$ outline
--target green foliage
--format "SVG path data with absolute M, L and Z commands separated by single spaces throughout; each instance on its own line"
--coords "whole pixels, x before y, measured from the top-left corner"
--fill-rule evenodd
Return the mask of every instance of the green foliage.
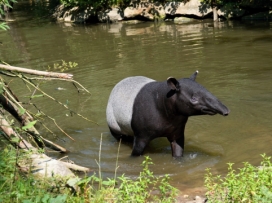
M 40 180 L 36 179 L 30 174 L 25 174 L 22 176 L 17 168 L 17 161 L 28 159 L 28 154 L 17 151 L 13 147 L 8 147 L 0 151 L 0 202 L 13 202 L 32 203 L 36 202 L 43 203 L 77 203 L 90 202 L 94 203 L 109 202 L 113 203 L 134 202 L 140 203 L 143 202 L 161 202 L 166 203 L 175 202 L 176 189 L 169 184 L 169 176 L 157 177 L 150 170 L 148 165 L 152 164 L 150 157 L 146 157 L 142 164 L 143 169 L 138 178 L 134 179 L 123 176 L 119 177 L 119 181 L 118 185 L 115 179 L 110 179 L 104 180 L 95 174 L 81 179 L 77 177 L 68 181 L 52 178 L 48 178 Z
M 15 3 L 17 1 L 15 0 L 0 0 L 0 14 L 2 14 L 3 16 L 4 12 L 3 8 L 4 6 L 8 8 L 12 8 L 12 7 L 11 3 Z
M 48 192 L 49 190 L 54 191 L 56 187 L 56 184 L 58 184 L 64 187 L 64 185 L 60 183 L 56 183 L 54 180 L 48 180 L 38 181 L 34 179 L 30 174 L 26 176 L 21 174 L 19 170 L 17 170 L 17 162 L 22 159 L 27 159 L 27 154 L 23 153 L 21 154 L 14 149 L 14 148 L 10 146 L 1 150 L 0 155 L 0 202 L 17 202 L 28 203 L 39 202 L 46 203 L 53 202 L 64 203 L 67 198 L 67 194 L 63 194 L 52 192 Z M 55 184 L 52 184 L 53 181 Z
M 67 62 L 63 60 L 62 59 L 62 63 L 61 64 L 57 63 L 54 63 L 53 67 L 48 66 L 48 67 L 47 71 L 60 72 L 64 72 L 71 69 L 75 68 L 79 65 L 75 62 Z
M 225 6 L 230 7 L 237 6 L 237 7 L 244 1 L 242 0 L 202 0 L 200 1 L 206 4 L 213 6 L 211 7 L 215 6 L 219 7 L 224 5 Z
M 163 203 L 170 202 L 168 203 L 174 202 L 177 190 L 169 184 L 169 177 L 170 176 L 166 175 L 162 178 L 154 176 L 152 171 L 149 170 L 149 165 L 153 164 L 147 155 L 142 163 L 143 169 L 139 176 L 136 180 L 131 179 L 124 176 L 119 177 L 120 181 L 121 181 L 120 186 L 118 189 L 118 202 L 122 201 L 125 202 L 146 202 L 147 200 L 151 202 L 165 202 Z
M 103 8 L 107 8 L 111 6 L 122 6 L 127 5 L 132 1 L 128 0 L 60 0 L 63 5 L 67 7 L 76 6 L 82 7 L 86 7 L 90 6 L 96 9 Z
M 30 122 L 26 125 L 22 127 L 22 130 L 26 130 L 31 128 L 35 125 L 37 121 L 36 120 L 31 122 Z
M 237 172 L 233 169 L 233 164 L 231 163 L 228 164 L 228 173 L 224 179 L 219 175 L 214 177 L 209 169 L 207 169 L 207 173 L 205 176 L 205 185 L 209 191 L 206 194 L 209 202 L 231 202 L 235 203 L 244 202 L 272 202 L 272 164 L 270 161 L 271 157 L 267 157 L 264 153 L 262 156 L 263 160 L 260 167 L 256 167 L 252 165 L 247 162 L 244 163 L 244 167 L 239 169 L 239 172 L 235 173 Z
M 15 3 L 17 1 L 13 0 L 0 0 L 0 19 L 1 21 L 1 16 L 4 15 L 4 8 L 12 8 L 11 3 Z M 9 28 L 9 26 L 4 22 L 2 23 L 0 23 L 0 30 L 8 30 Z
M 9 26 L 5 23 L 0 23 L 0 31 L 1 29 L 4 30 L 8 30 L 9 28 Z
M 138 178 L 132 179 L 123 175 L 119 178 L 118 185 L 114 179 L 103 180 L 95 175 L 83 179 L 76 183 L 80 190 L 79 196 L 84 197 L 84 201 L 87 202 L 91 200 L 91 202 L 129 202 L 133 203 L 152 202 L 159 202 L 170 203 L 175 202 L 175 198 L 177 193 L 177 189 L 176 189 L 169 184 L 169 176 L 157 177 L 153 175 L 149 168 L 149 165 L 152 164 L 150 157 L 146 157 L 142 164 L 143 169 Z

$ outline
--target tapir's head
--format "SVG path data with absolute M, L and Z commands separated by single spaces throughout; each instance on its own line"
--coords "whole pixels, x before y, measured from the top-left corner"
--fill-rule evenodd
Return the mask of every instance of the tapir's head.
M 224 105 L 212 94 L 205 88 L 201 85 L 195 81 L 198 71 L 196 71 L 190 78 L 186 78 L 178 80 L 170 76 L 167 80 L 168 85 L 171 89 L 167 95 L 168 98 L 173 97 L 175 98 L 175 104 L 177 109 L 180 114 L 188 116 L 199 115 L 214 115 L 218 113 L 226 117 L 230 112 L 228 108 Z

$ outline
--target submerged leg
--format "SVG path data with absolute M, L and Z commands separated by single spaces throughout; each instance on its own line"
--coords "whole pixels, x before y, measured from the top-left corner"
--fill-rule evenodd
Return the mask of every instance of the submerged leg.
M 179 157 L 183 156 L 184 146 L 184 136 L 181 137 L 181 138 L 174 140 L 172 140 L 168 138 L 169 141 L 171 145 L 172 155 L 174 157 Z
M 149 142 L 149 141 L 150 140 L 137 137 L 134 137 L 133 149 L 131 155 L 134 156 L 138 156 L 142 155 L 144 150 L 146 146 Z

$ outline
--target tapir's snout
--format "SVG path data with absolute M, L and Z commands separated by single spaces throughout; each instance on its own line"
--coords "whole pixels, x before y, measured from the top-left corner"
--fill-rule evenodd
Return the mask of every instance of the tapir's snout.
M 228 116 L 230 112 L 230 111 L 225 105 L 223 109 L 222 108 L 220 114 L 224 116 Z
M 230 112 L 229 109 L 228 111 L 222 114 L 224 116 L 228 116 Z
M 218 100 L 214 100 L 214 102 L 210 102 L 205 105 L 205 106 L 201 108 L 201 112 L 205 115 L 214 115 L 219 114 L 224 116 L 228 116 L 230 112 L 230 111 L 226 106 L 219 101 Z

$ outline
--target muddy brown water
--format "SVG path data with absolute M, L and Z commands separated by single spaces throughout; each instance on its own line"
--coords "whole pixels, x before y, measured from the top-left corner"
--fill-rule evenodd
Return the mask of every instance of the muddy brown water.
M 171 22 L 131 24 L 121 24 L 75 25 L 50 22 L 46 20 L 31 18 L 24 12 L 14 12 L 13 17 L 17 20 L 8 24 L 12 27 L 8 32 L 0 31 L 0 58 L 5 61 L 15 66 L 44 70 L 50 65 L 61 62 L 61 60 L 78 62 L 78 67 L 67 71 L 73 74 L 75 79 L 85 86 L 93 94 L 77 93 L 76 89 L 68 83 L 54 81 L 40 84 L 47 93 L 51 94 L 74 110 L 98 123 L 98 126 L 70 114 L 55 103 L 45 99 L 37 98 L 32 101 L 39 104 L 45 112 L 56 119 L 60 126 L 77 141 L 72 141 L 55 129 L 54 132 L 58 134 L 58 139 L 48 134 L 48 138 L 62 145 L 70 150 L 69 158 L 78 164 L 98 170 L 99 149 L 102 134 L 101 157 L 101 167 L 104 177 L 114 177 L 119 143 L 110 135 L 106 122 L 105 110 L 109 94 L 114 85 L 122 79 L 129 76 L 142 75 L 161 81 L 170 76 L 180 77 L 189 77 L 195 70 L 199 70 L 197 81 L 204 86 L 220 99 L 231 111 L 230 116 L 224 117 L 219 115 L 191 117 L 188 122 L 186 128 L 185 154 L 182 159 L 172 159 L 170 146 L 166 138 L 160 138 L 153 140 L 145 151 L 145 155 L 150 156 L 154 164 L 151 168 L 157 176 L 169 174 L 171 178 L 171 183 L 182 190 L 203 186 L 205 169 L 210 167 L 214 173 L 226 174 L 227 168 L 227 162 L 234 162 L 236 167 L 241 167 L 243 162 L 247 161 L 258 166 L 261 159 L 260 154 L 265 153 L 272 156 L 272 88 L 272 23 L 266 22 L 220 22 L 217 26 L 210 22 L 203 22 L 187 24 L 175 24 Z M 120 149 L 119 154 L 117 175 L 125 174 L 131 177 L 136 177 L 141 169 L 140 165 L 144 157 L 130 158 L 131 144 L 122 143 Z M 8 79 L 11 85 L 22 100 L 27 100 L 26 96 L 31 94 L 25 90 L 23 82 L 15 83 L 14 79 Z M 49 121 L 48 126 L 54 127 Z M 40 127 L 41 132 L 47 133 Z M 64 88 L 58 91 L 57 87 Z

